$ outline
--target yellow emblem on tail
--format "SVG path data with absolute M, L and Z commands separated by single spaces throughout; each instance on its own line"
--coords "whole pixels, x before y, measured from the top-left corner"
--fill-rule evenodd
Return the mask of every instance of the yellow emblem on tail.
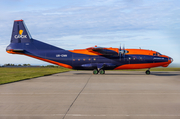
M 24 30 L 19 30 L 19 35 L 22 35 L 23 31 Z
M 15 39 L 22 38 L 20 39 L 27 38 L 27 35 L 21 35 L 23 34 L 23 30 L 19 30 L 19 35 L 15 35 L 14 37 Z

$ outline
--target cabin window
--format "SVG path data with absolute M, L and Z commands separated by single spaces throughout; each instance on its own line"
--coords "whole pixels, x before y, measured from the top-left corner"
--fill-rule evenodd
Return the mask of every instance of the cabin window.
M 91 60 L 89 57 L 89 62 Z
M 82 60 L 85 61 L 85 59 Z
M 80 61 L 80 59 L 77 60 Z
M 96 58 L 93 59 L 96 60 Z
M 75 59 L 72 60 L 75 61 Z

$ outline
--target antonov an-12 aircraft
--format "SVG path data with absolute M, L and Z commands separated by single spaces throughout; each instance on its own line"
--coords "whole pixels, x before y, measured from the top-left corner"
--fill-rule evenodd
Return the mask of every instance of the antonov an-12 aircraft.
M 146 72 L 144 73 L 149 74 L 150 74 L 150 68 L 162 66 L 163 67 L 167 67 L 173 60 L 172 58 L 155 51 L 142 49 L 133 49 L 117 48 L 113 48 L 97 47 L 97 46 L 84 49 L 66 50 L 57 47 L 34 39 L 31 36 L 23 20 L 15 20 L 12 32 L 11 41 L 9 45 L 7 46 L 6 50 L 8 53 L 15 54 L 20 54 L 24 55 L 41 60 L 54 64 L 67 68 L 71 69 L 82 70 L 93 70 L 93 74 L 105 74 L 105 70 L 109 70 L 132 69 L 140 69 L 147 68 Z

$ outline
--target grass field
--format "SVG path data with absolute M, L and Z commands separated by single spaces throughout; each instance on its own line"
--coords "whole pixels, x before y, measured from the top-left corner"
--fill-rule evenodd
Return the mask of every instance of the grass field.
M 56 68 L 58 67 L 29 67 L 13 68 L 7 68 L 3 67 L 5 68 L 0 68 L 0 84 L 2 84 L 18 81 L 22 80 L 27 79 L 43 76 L 44 76 L 48 75 L 62 72 L 69 71 L 69 69 L 64 68 L 60 67 Z
M 44 76 L 57 73 L 63 72 L 70 71 L 70 69 L 68 69 L 60 67 L 30 67 L 12 68 L 8 68 L 2 67 L 4 68 L 0 68 L 0 84 L 11 83 L 9 82 L 14 82 L 26 79 L 34 78 L 37 77 Z M 151 71 L 180 71 L 180 68 L 151 68 L 150 72 Z M 134 70 L 115 70 L 118 71 L 145 71 L 148 69 L 136 69 Z

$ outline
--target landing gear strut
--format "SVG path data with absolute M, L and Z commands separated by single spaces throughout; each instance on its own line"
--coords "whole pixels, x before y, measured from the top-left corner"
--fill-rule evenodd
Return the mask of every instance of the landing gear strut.
M 148 71 L 147 69 L 145 73 L 148 75 L 150 74 L 150 69 L 148 69 Z
M 93 72 L 93 74 L 99 74 L 97 73 L 104 74 L 105 74 L 105 70 L 101 69 L 100 70 L 96 69 L 94 69 Z

